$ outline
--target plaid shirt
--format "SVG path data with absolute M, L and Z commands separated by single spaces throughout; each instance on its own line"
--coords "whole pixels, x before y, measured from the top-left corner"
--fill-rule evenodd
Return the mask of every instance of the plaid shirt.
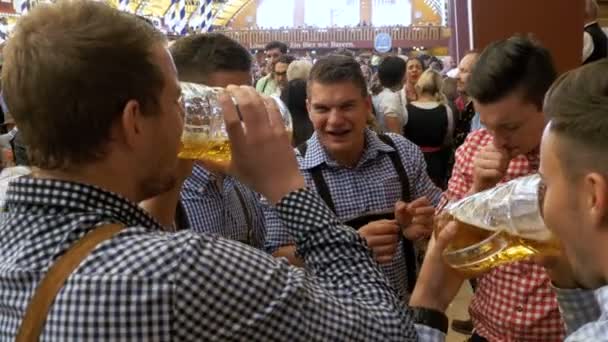
M 563 341 L 564 333 L 564 326 L 561 319 L 555 294 L 551 289 L 550 280 L 543 268 L 530 262 L 517 262 L 495 268 L 480 278 L 469 309 L 477 334 L 493 341 Z M 494 141 L 488 130 L 482 129 L 470 134 L 463 145 L 456 151 L 456 161 L 448 187 L 443 197 L 441 206 L 448 201 L 457 200 L 465 196 L 473 185 L 473 159 L 479 150 Z M 513 179 L 537 172 L 539 164 L 539 153 L 535 152 L 525 156 L 521 155 L 511 160 L 506 176 L 501 182 L 506 182 Z
M 310 170 L 319 165 L 323 165 L 322 173 L 331 194 L 338 218 L 347 221 L 370 213 L 393 212 L 395 204 L 401 198 L 401 185 L 396 171 L 387 153 L 395 150 L 381 141 L 374 132 L 366 130 L 366 148 L 356 168 L 347 168 L 339 165 L 328 156 L 315 134 L 307 142 L 307 150 L 304 158 L 297 152 L 298 161 L 308 187 L 316 189 Z M 432 182 L 426 172 L 426 166 L 423 156 L 418 147 L 401 136 L 393 134 L 388 134 L 397 147 L 402 162 L 409 179 L 412 200 L 425 195 L 433 204 L 437 204 L 442 192 Z M 293 244 L 289 231 L 285 228 L 271 207 L 265 206 L 267 236 L 266 237 L 266 250 L 272 253 L 282 246 Z M 407 286 L 407 274 L 402 241 L 392 262 L 381 267 L 400 297 L 406 300 L 408 295 Z
M 52 305 L 41 339 L 45 341 L 280 341 L 412 341 L 419 337 L 421 341 L 441 341 L 444 336 L 439 331 L 423 326 L 413 326 L 411 315 L 393 295 L 371 257 L 364 241 L 348 227 L 341 226 L 319 197 L 308 190 L 297 191 L 286 196 L 277 206 L 277 212 L 296 240 L 299 253 L 304 257 L 310 272 L 306 272 L 239 243 L 189 231 L 174 233 L 164 232 L 159 224 L 144 211 L 124 198 L 92 186 L 62 181 L 35 179 L 25 175 L 11 183 L 6 204 L 0 217 L 0 341 L 12 341 L 36 286 L 54 261 L 88 232 L 102 224 L 120 222 L 128 227 L 109 240 L 101 243 L 79 266 L 69 278 Z
M 585 341 L 605 341 L 608 337 L 608 285 L 594 291 L 590 290 L 574 289 L 561 289 L 555 288 L 561 312 L 566 324 L 567 332 L 566 342 Z
M 195 163 L 191 176 L 184 182 L 180 197 L 186 216 L 188 227 L 179 227 L 192 229 L 197 232 L 217 234 L 225 238 L 242 242 L 249 241 L 249 244 L 257 248 L 262 248 L 265 234 L 264 221 L 264 216 L 259 202 L 259 198 L 255 193 L 232 177 L 227 176 L 222 180 L 223 188 L 220 189 L 213 174 Z M 242 203 L 238 195 L 242 196 Z M 250 228 L 248 221 L 252 223 Z

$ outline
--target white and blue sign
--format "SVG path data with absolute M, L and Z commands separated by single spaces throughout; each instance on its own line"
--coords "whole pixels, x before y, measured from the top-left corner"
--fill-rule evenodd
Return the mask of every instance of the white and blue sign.
M 380 53 L 384 53 L 389 52 L 392 48 L 392 39 L 389 33 L 380 33 L 378 34 L 377 34 L 374 40 L 374 47 L 376 51 Z

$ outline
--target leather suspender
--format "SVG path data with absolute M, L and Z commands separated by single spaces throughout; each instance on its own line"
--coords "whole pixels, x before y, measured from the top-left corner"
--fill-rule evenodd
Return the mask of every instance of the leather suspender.
M 184 230 L 186 229 L 190 229 L 190 226 L 188 218 L 186 214 L 184 206 L 181 199 L 177 200 L 177 204 L 175 216 L 175 225 L 176 231 Z
M 247 205 L 244 197 L 242 193 L 238 188 L 239 187 L 234 183 L 233 188 L 238 198 L 244 214 L 247 226 L 246 241 L 240 241 L 252 246 L 252 233 L 253 225 L 252 215 Z
M 388 155 L 399 178 L 401 186 L 401 200 L 407 202 L 411 202 L 411 196 L 409 180 L 396 147 L 393 141 L 388 135 L 378 133 L 378 137 L 386 144 L 395 149 L 395 151 L 389 152 Z M 408 290 L 411 294 L 414 288 L 416 280 L 416 271 L 417 267 L 415 250 L 412 241 L 408 240 L 401 233 L 400 237 L 404 246 L 404 257 L 406 264 L 407 274 Z M 320 165 L 310 169 L 312 178 L 318 193 L 331 210 L 335 213 L 335 206 L 328 186 L 324 179 Z M 363 224 L 364 218 L 357 218 L 348 222 L 359 226 L 353 228 L 359 229 Z M 307 149 L 306 143 L 296 147 L 302 156 L 305 156 Z M 366 222 L 372 222 L 374 217 L 365 217 L 372 218 Z
M 16 339 L 17 342 L 27 342 L 38 341 L 45 324 L 50 308 L 57 294 L 64 285 L 67 279 L 72 273 L 91 252 L 97 246 L 102 242 L 110 239 L 125 227 L 118 224 L 108 224 L 96 228 L 88 233 L 78 241 L 63 255 L 58 258 L 50 268 L 36 289 L 34 295 L 28 305 L 23 319 L 19 328 Z
M 321 197 L 331 210 L 335 213 L 335 205 L 331 196 L 329 188 L 326 183 L 322 174 L 322 170 L 320 166 L 316 166 L 310 170 L 313 181 Z
M 406 202 L 410 202 L 411 200 L 409 179 L 405 170 L 398 152 L 397 148 L 391 138 L 384 134 L 379 134 L 378 137 L 386 144 L 396 150 L 388 153 L 390 159 L 398 175 L 401 185 L 402 194 L 401 195 L 401 199 Z
M 378 137 L 385 143 L 395 149 L 395 151 L 388 154 L 399 177 L 401 185 L 402 193 L 401 199 L 405 202 L 411 202 L 411 197 L 409 179 L 401 161 L 401 159 L 394 143 L 386 134 L 379 134 Z M 403 253 L 406 264 L 407 280 L 408 291 L 412 293 L 415 286 L 417 273 L 416 270 L 417 266 L 415 249 L 412 241 L 408 240 L 400 233 L 400 237 L 404 245 Z
M 319 194 L 324 201 L 331 210 L 335 213 L 335 206 L 330 193 L 329 188 L 326 183 L 322 174 L 322 170 L 320 165 L 315 167 L 310 170 L 313 181 L 314 182 Z M 300 153 L 303 157 L 306 155 L 307 147 L 307 143 L 305 142 L 297 147 L 297 148 Z

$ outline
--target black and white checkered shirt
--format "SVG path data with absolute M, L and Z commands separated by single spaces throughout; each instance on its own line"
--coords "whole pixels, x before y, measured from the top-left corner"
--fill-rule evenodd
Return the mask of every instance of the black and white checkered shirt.
M 162 232 L 159 224 L 144 211 L 118 195 L 90 186 L 62 181 L 37 179 L 25 176 L 11 183 L 0 219 L 0 341 L 12 341 L 36 286 L 55 259 L 96 226 L 108 223 L 122 223 L 128 227 L 110 240 L 102 243 L 86 258 L 69 278 L 52 305 L 41 340 L 48 341 L 377 341 L 410 341 L 416 339 L 416 330 L 410 316 L 393 295 L 380 271 L 374 264 L 364 243 L 353 230 L 341 226 L 319 197 L 306 190 L 290 193 L 277 206 L 278 213 L 294 237 L 299 251 L 307 263 L 307 272 L 236 242 L 188 231 L 174 233 Z M 442 339 L 442 334 L 426 327 L 417 327 L 420 338 L 426 341 Z
M 187 226 L 182 228 L 187 228 L 199 233 L 213 233 L 228 239 L 245 242 L 256 248 L 263 248 L 265 233 L 264 216 L 258 195 L 231 176 L 225 176 L 220 186 L 215 175 L 195 163 L 190 177 L 185 180 L 180 194 L 180 198 L 186 216 Z

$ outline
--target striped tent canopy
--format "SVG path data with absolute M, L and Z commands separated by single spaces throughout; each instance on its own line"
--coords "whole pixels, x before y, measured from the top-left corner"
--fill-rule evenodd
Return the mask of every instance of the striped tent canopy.
M 252 0 L 99 0 L 105 2 L 118 9 L 146 17 L 162 30 L 168 33 L 177 34 L 184 34 L 190 31 L 208 31 L 214 26 L 225 25 L 227 20 L 233 16 L 238 10 Z M 19 16 L 26 14 L 30 9 L 43 2 L 51 2 L 55 0 L 0 0 L 0 18 L 5 17 L 9 22 L 9 26 L 13 25 Z

